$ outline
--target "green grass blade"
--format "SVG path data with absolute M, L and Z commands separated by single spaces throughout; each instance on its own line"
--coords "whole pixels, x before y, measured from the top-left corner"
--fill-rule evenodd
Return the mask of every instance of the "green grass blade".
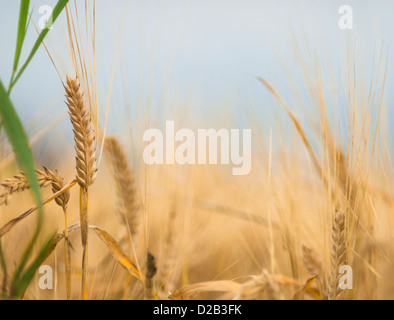
M 19 61 L 24 41 L 27 29 L 27 27 L 28 13 L 30 4 L 30 0 L 21 0 L 20 3 L 20 9 L 19 16 L 18 29 L 16 47 L 14 58 L 13 71 L 12 77 L 14 76 L 17 71 Z M 11 83 L 13 80 L 13 78 L 11 78 Z
M 0 240 L 0 265 L 3 272 L 3 277 L 4 278 L 0 279 L 0 288 L 1 286 L 0 293 L 0 299 L 1 297 L 5 298 L 6 294 L 7 279 L 8 275 L 7 267 L 5 258 L 2 246 L 1 238 Z
M 3 84 L 0 79 L 0 115 L 2 122 L 4 128 L 15 153 L 19 164 L 23 169 L 30 183 L 32 191 L 36 201 L 37 205 L 41 206 L 41 196 L 34 165 L 33 157 L 24 128 L 10 99 Z
M 21 276 L 16 278 L 16 281 L 12 283 L 11 288 L 11 299 L 17 299 L 22 298 L 25 292 L 32 280 L 36 272 L 46 259 L 48 257 L 48 253 L 52 248 L 56 237 L 53 235 L 41 248 L 37 256 L 27 269 Z
M 59 0 L 56 5 L 53 11 L 51 16 L 48 20 L 47 27 L 42 30 L 37 39 L 26 61 L 21 68 L 18 73 L 14 80 L 12 82 L 9 89 L 10 91 L 14 86 L 15 84 L 19 79 L 31 61 L 36 53 L 38 49 L 44 40 L 49 31 L 50 23 L 54 23 L 55 22 L 62 11 L 67 4 L 69 0 Z
M 0 82 L 0 115 L 2 119 L 2 122 L 10 142 L 13 147 L 15 153 L 19 164 L 23 169 L 28 179 L 39 210 L 37 226 L 33 236 L 27 247 L 15 274 L 16 278 L 20 277 L 20 273 L 24 268 L 30 256 L 32 248 L 39 234 L 42 223 L 42 203 L 39 185 L 37 180 L 32 152 L 29 146 L 28 139 L 22 124 L 10 99 L 1 81 Z

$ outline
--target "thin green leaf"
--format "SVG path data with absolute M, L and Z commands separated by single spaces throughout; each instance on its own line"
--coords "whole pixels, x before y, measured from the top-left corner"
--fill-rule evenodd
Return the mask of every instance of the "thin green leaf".
M 24 274 L 19 277 L 17 277 L 18 281 L 12 283 L 11 288 L 11 299 L 17 299 L 23 297 L 25 292 L 32 280 L 36 272 L 48 256 L 50 251 L 54 248 L 54 244 L 57 238 L 54 234 L 41 248 L 37 256 L 31 264 L 24 273 Z
M 28 179 L 37 204 L 41 207 L 41 198 L 39 186 L 36 175 L 32 152 L 29 146 L 28 139 L 22 124 L 1 80 L 0 81 L 0 116 L 5 130 L 9 140 L 17 157 L 18 162 L 23 169 Z
M 42 204 L 40 190 L 36 175 L 34 162 L 32 153 L 28 143 L 28 139 L 22 124 L 10 99 L 0 79 L 0 114 L 6 133 L 15 153 L 19 164 L 23 169 L 28 179 L 39 210 L 37 225 L 35 232 L 26 249 L 22 257 L 21 262 L 17 269 L 16 277 L 19 277 L 21 272 L 24 268 L 31 253 L 32 249 L 41 229 L 42 221 Z
M 48 20 L 46 27 L 42 30 L 37 39 L 26 61 L 21 68 L 18 73 L 14 80 L 12 82 L 10 86 L 9 91 L 13 88 L 15 84 L 19 79 L 33 58 L 38 49 L 44 40 L 49 31 L 51 26 L 55 22 L 62 11 L 67 4 L 69 0 L 59 0 L 56 5 L 53 11 L 51 16 Z
M 17 70 L 19 61 L 24 41 L 27 29 L 27 21 L 29 8 L 30 4 L 30 0 L 21 0 L 20 5 L 19 19 L 18 26 L 17 40 L 16 45 L 16 49 L 14 57 L 13 72 L 13 77 Z M 12 83 L 13 79 L 11 79 Z
M 1 294 L 0 296 L 5 296 L 6 294 L 7 282 L 8 274 L 7 267 L 5 259 L 5 257 L 2 246 L 1 239 L 0 240 L 0 264 L 1 268 L 3 271 L 3 279 L 1 279 L 2 283 L 1 288 Z

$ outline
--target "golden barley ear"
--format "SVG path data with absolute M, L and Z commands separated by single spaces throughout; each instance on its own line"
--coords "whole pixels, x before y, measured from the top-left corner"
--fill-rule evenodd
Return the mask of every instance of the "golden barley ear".
M 16 175 L 12 178 L 6 180 L 0 185 L 4 188 L 0 196 L 0 205 L 8 204 L 9 199 L 12 194 L 22 192 L 26 190 L 30 189 L 30 184 L 25 174 L 22 171 L 20 175 Z M 58 192 L 64 187 L 62 179 L 57 172 L 58 171 L 54 172 L 43 166 L 44 170 L 36 170 L 37 177 L 40 188 L 45 188 L 52 184 L 52 189 L 54 193 Z M 54 200 L 61 206 L 66 205 L 67 205 L 70 195 L 68 191 L 63 194 Z
M 49 170 L 47 167 L 43 167 L 44 169 L 43 174 L 48 177 L 48 178 L 51 182 L 51 186 L 53 194 L 58 192 L 64 188 L 64 182 L 63 178 L 60 177 L 57 170 L 53 171 Z M 67 206 L 70 199 L 70 191 L 68 190 L 55 199 L 55 201 L 59 206 L 63 208 L 64 212 L 67 208 Z
M 85 104 L 83 95 L 78 78 L 72 79 L 67 75 L 66 86 L 65 85 L 67 104 L 72 125 L 73 125 L 76 155 L 77 180 L 80 186 L 86 189 L 95 181 L 97 172 L 96 155 L 96 138 L 95 131 L 92 129 L 90 112 Z
M 124 224 L 126 225 L 131 235 L 136 235 L 139 223 L 138 214 L 140 207 L 137 198 L 137 189 L 132 171 L 129 166 L 126 155 L 120 143 L 116 137 L 110 136 L 106 138 L 104 147 L 105 155 L 111 167 L 114 178 L 116 182 L 118 201 L 117 211 Z
M 329 286 L 329 293 L 328 298 L 331 300 L 337 300 L 343 298 L 345 293 L 339 286 L 339 270 L 342 266 L 347 264 L 347 250 L 346 246 L 345 223 L 345 214 L 342 212 L 336 212 L 336 216 L 334 220 L 332 232 L 332 240 L 331 263 L 331 276 Z
M 3 204 L 7 205 L 12 194 L 22 192 L 31 188 L 28 180 L 26 176 L 22 171 L 21 174 L 5 180 L 1 185 L 3 187 L 3 191 L 0 195 L 0 205 L 4 205 Z M 49 185 L 51 181 L 48 181 L 38 176 L 39 184 L 40 187 L 45 187 Z

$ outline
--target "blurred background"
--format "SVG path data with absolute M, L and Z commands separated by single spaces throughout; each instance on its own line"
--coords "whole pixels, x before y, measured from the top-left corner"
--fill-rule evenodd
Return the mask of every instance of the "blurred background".
M 87 62 L 92 61 L 91 24 L 96 23 L 95 46 L 99 119 L 103 128 L 108 106 L 108 133 L 116 135 L 126 147 L 141 195 L 143 207 L 139 250 L 151 249 L 157 255 L 163 278 L 158 277 L 157 286 L 174 268 L 173 289 L 185 284 L 216 279 L 237 279 L 246 275 L 259 274 L 263 267 L 282 274 L 295 276 L 301 255 L 304 244 L 321 254 L 321 260 L 328 271 L 332 221 L 337 205 L 321 182 L 322 175 L 313 168 L 310 153 L 289 118 L 273 96 L 255 77 L 263 77 L 276 88 L 305 130 L 324 172 L 331 177 L 336 191 L 353 200 L 353 184 L 358 191 L 356 204 L 352 209 L 361 213 L 376 240 L 391 246 L 393 237 L 392 164 L 388 149 L 394 147 L 389 130 L 394 121 L 394 102 L 392 62 L 394 1 L 385 0 L 278 0 L 274 1 L 254 0 L 115 0 L 70 1 L 73 19 L 81 33 L 77 36 Z M 59 169 L 67 182 L 75 175 L 75 157 L 71 124 L 68 118 L 62 83 L 67 73 L 75 77 L 68 35 L 66 16 L 63 12 L 45 41 L 47 51 L 42 47 L 12 92 L 12 98 L 29 134 L 37 164 Z M 162 124 L 166 120 L 176 120 L 176 128 L 253 128 L 252 175 L 234 178 L 220 166 L 142 166 L 142 131 Z M 92 224 L 105 227 L 119 241 L 124 230 L 114 217 L 115 188 L 104 165 L 92 190 Z M 2 0 L 0 7 L 0 77 L 5 83 L 9 82 L 16 38 L 19 1 Z M 105 260 L 102 268 L 92 271 L 97 283 L 92 288 L 92 297 L 121 297 L 118 289 L 124 286 L 122 278 L 111 280 L 116 267 Z M 375 275 L 363 269 L 375 269 L 360 241 L 357 277 L 361 292 L 357 297 L 375 298 Z M 38 11 L 42 5 L 55 6 L 56 0 L 32 1 L 32 18 L 20 61 L 24 61 L 37 36 L 36 29 L 42 16 Z M 339 29 L 339 9 L 343 4 L 353 8 L 353 30 Z M 13 161 L 8 143 L 3 135 L 0 145 L 3 169 Z M 0 218 L 5 222 L 32 202 L 15 202 Z M 8 238 L 6 250 L 13 260 L 23 229 Z M 60 216 L 52 214 L 56 207 L 49 207 L 46 225 L 61 230 L 63 222 Z M 73 190 L 69 221 L 78 221 L 77 190 Z M 102 258 L 102 247 L 92 247 L 92 266 L 98 266 Z M 328 143 L 340 141 L 341 160 Z M 266 222 L 255 224 L 248 220 L 250 213 Z M 392 283 L 392 266 L 381 283 Z M 3 179 L 16 174 L 2 170 Z M 334 137 L 323 126 L 327 119 Z M 73 261 L 75 271 L 80 264 L 76 255 Z M 95 2 L 95 20 L 90 19 Z M 366 282 L 366 273 L 373 279 Z M 376 114 L 382 109 L 381 120 Z

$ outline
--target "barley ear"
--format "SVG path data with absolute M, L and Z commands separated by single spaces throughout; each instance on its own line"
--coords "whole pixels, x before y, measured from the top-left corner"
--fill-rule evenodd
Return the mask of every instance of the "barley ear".
M 67 85 L 65 86 L 67 103 L 70 117 L 73 127 L 75 144 L 76 158 L 77 180 L 81 187 L 86 189 L 95 182 L 97 172 L 96 161 L 96 135 L 94 130 L 92 130 L 90 112 L 85 104 L 83 95 L 78 78 L 72 79 L 67 75 Z
M 13 177 L 5 180 L 1 185 L 3 187 L 3 191 L 0 194 L 0 205 L 7 205 L 11 196 L 15 193 L 19 193 L 24 191 L 30 189 L 30 185 L 29 181 L 26 176 L 22 171 L 20 175 L 16 175 Z M 36 170 L 37 177 L 40 188 L 44 188 L 48 186 L 52 183 L 51 177 L 44 171 Z
M 331 263 L 331 276 L 329 286 L 329 293 L 328 298 L 331 300 L 338 300 L 344 297 L 344 291 L 340 288 L 339 279 L 339 269 L 347 263 L 346 237 L 345 234 L 345 216 L 343 212 L 337 212 L 334 220 L 332 232 L 332 240 Z
M 109 136 L 110 137 L 106 137 L 104 151 L 110 166 L 116 183 L 116 187 L 118 198 L 118 202 L 117 211 L 122 221 L 126 226 L 132 236 L 136 234 L 138 230 L 139 219 L 138 218 L 139 204 L 137 200 L 137 190 L 133 174 L 128 163 L 126 154 L 117 138 Z

